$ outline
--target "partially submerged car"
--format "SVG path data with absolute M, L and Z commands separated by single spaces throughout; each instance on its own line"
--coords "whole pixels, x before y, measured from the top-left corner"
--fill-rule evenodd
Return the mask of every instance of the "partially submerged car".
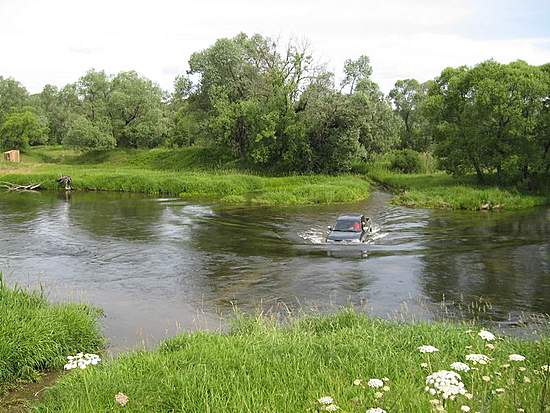
M 371 219 L 360 214 L 350 214 L 348 215 L 342 215 L 338 217 L 334 226 L 335 227 L 328 227 L 329 231 L 326 240 L 327 243 L 355 243 L 364 242 L 369 234 L 372 232 Z

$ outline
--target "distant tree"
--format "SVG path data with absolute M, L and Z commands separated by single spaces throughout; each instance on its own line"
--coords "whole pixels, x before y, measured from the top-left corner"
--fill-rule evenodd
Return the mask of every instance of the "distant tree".
M 25 149 L 30 145 L 38 145 L 46 142 L 48 131 L 47 124 L 29 108 L 24 109 L 24 110 L 7 114 L 0 129 L 1 145 L 3 149 Z
M 33 96 L 34 100 L 34 104 L 47 120 L 49 132 L 47 143 L 52 144 L 61 144 L 66 135 L 68 129 L 68 125 L 71 114 L 77 111 L 80 103 L 77 96 L 73 85 L 67 85 L 61 90 L 52 85 L 46 85 L 40 93 Z
M 133 71 L 121 72 L 113 78 L 110 87 L 110 94 L 107 104 L 107 109 L 111 119 L 113 134 L 119 146 L 132 147 L 152 147 L 160 145 L 165 139 L 167 132 L 167 120 L 164 115 L 163 102 L 163 91 L 156 84 Z
M 396 114 L 401 118 L 401 147 L 422 151 L 428 150 L 431 140 L 427 134 L 429 133 L 423 113 L 422 105 L 425 99 L 427 85 L 419 83 L 416 79 L 406 79 L 396 81 L 394 88 L 390 91 L 389 96 L 394 106 Z
M 23 106 L 28 98 L 28 93 L 24 87 L 17 81 L 11 78 L 5 78 L 0 75 L 0 124 L 1 126 L 6 116 L 9 112 L 16 111 Z
M 63 142 L 64 145 L 85 150 L 103 150 L 113 148 L 116 146 L 116 141 L 111 132 L 110 131 L 110 125 L 101 123 L 97 121 L 93 122 L 85 116 L 81 115 L 75 115 L 70 119 L 68 130 Z
M 372 67 L 370 64 L 370 60 L 368 56 L 363 55 L 355 60 L 347 59 L 344 64 L 344 78 L 341 83 L 341 87 L 344 88 L 348 87 L 350 95 L 354 93 L 359 84 L 363 81 L 369 79 L 372 74 Z

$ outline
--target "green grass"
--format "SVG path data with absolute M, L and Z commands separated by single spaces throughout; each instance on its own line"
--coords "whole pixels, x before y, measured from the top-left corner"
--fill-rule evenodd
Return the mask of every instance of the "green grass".
M 369 171 L 369 176 L 375 181 L 389 188 L 397 193 L 392 202 L 403 206 L 414 207 L 454 209 L 472 210 L 489 209 L 507 209 L 512 210 L 550 204 L 550 194 L 531 194 L 523 193 L 514 188 L 501 188 L 494 186 L 482 186 L 477 184 L 472 176 L 457 178 L 441 172 L 428 174 L 403 174 L 389 171 L 384 168 L 375 168 Z
M 315 175 L 265 176 L 237 169 L 219 169 L 235 167 L 235 162 L 207 148 L 189 148 L 174 150 L 163 149 L 145 150 L 118 150 L 103 152 L 80 153 L 57 147 L 39 147 L 23 155 L 23 163 L 8 169 L 0 169 L 0 180 L 20 184 L 41 183 L 44 189 L 54 190 L 59 189 L 55 179 L 62 175 L 70 175 L 73 180 L 73 187 L 78 190 L 139 192 L 154 195 L 179 196 L 185 199 L 206 200 L 227 204 L 276 205 L 296 205 L 359 201 L 369 197 L 369 181 L 364 177 L 356 175 L 345 175 L 337 176 Z
M 491 356 L 492 361 L 478 370 L 461 374 L 466 388 L 473 393 L 472 401 L 462 396 L 457 400 L 447 402 L 446 412 L 458 412 L 461 405 L 469 405 L 473 411 L 494 412 L 514 412 L 520 407 L 529 412 L 549 411 L 540 408 L 544 386 L 548 384 L 548 375 L 541 374 L 540 367 L 550 361 L 550 340 L 546 338 L 531 341 L 509 338 L 495 341 L 495 350 L 485 349 L 483 340 L 464 326 L 439 323 L 403 324 L 370 318 L 349 310 L 335 315 L 300 318 L 282 326 L 264 318 L 243 318 L 229 334 L 206 332 L 185 334 L 167 341 L 156 351 L 127 354 L 98 366 L 67 374 L 46 394 L 44 400 L 32 410 L 39 412 L 238 412 L 317 412 L 320 406 L 317 399 L 323 396 L 332 396 L 342 412 L 364 412 L 371 407 L 383 407 L 389 412 L 431 412 L 430 400 L 435 398 L 424 391 L 425 378 L 431 372 L 430 367 L 421 367 L 421 363 L 428 362 L 433 370 L 448 369 L 453 361 L 464 361 L 467 353 L 483 353 Z M 381 399 L 375 399 L 375 390 L 365 385 L 370 378 L 388 378 L 388 388 Z M 418 345 L 435 345 L 440 350 L 428 357 L 417 350 Z M 116 405 L 115 396 L 120 391 L 130 399 L 125 407 Z M 508 354 L 519 353 L 527 358 L 522 362 L 508 362 Z M 502 395 L 491 394 L 497 387 L 506 389 Z M 482 375 L 491 376 L 489 384 L 480 379 Z M 363 385 L 353 385 L 355 379 L 363 379 Z M 506 363 L 512 364 L 507 368 L 501 366 Z M 524 375 L 531 383 L 524 383 Z
M 67 355 L 82 351 L 95 351 L 102 347 L 104 343 L 97 322 L 99 312 L 84 305 L 72 304 L 49 304 L 40 292 L 29 292 L 16 287 L 12 289 L 7 287 L 0 273 L 0 395 L 19 382 L 36 380 L 40 372 L 61 368 L 66 362 Z

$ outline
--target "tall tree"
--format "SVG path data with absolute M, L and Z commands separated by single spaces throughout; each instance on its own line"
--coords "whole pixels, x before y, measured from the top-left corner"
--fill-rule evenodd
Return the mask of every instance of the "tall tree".
M 428 149 L 430 144 L 430 138 L 426 135 L 428 134 L 423 115 L 422 104 L 426 95 L 426 85 L 420 83 L 414 79 L 405 79 L 396 81 L 394 88 L 390 91 L 389 96 L 393 104 L 396 113 L 402 121 L 401 128 L 401 143 L 402 147 L 420 151 L 424 151 Z
M 11 78 L 5 78 L 0 75 L 0 125 L 2 124 L 6 116 L 10 111 L 17 110 L 24 106 L 28 98 L 28 92 L 19 82 Z

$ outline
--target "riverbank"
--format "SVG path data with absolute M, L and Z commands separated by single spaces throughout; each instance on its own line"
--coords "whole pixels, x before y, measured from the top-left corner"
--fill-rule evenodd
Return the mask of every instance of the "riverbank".
M 266 176 L 239 169 L 229 169 L 235 167 L 234 162 L 202 148 L 191 148 L 175 150 L 162 149 L 148 150 L 126 150 L 81 154 L 58 147 L 35 149 L 24 155 L 22 164 L 12 166 L 4 162 L 0 167 L 0 180 L 21 184 L 28 182 L 41 182 L 44 189 L 59 189 L 55 179 L 62 175 L 70 175 L 73 180 L 73 187 L 78 190 L 135 192 L 163 196 L 176 196 L 191 200 L 204 200 L 234 205 L 294 205 L 323 204 L 366 200 L 370 193 L 369 181 L 364 177 L 357 175 L 344 175 L 338 176 L 316 175 Z
M 29 292 L 19 288 L 8 288 L 0 275 L 0 408 L 2 408 L 2 397 L 7 390 L 15 388 L 19 384 L 36 380 L 44 372 L 61 369 L 66 362 L 66 356 L 80 351 L 89 352 L 96 351 L 104 346 L 104 340 L 101 335 L 97 321 L 99 311 L 80 304 L 49 304 L 41 292 Z
M 335 315 L 298 318 L 283 326 L 265 318 L 242 317 L 229 334 L 202 332 L 182 335 L 166 341 L 156 351 L 132 353 L 104 363 L 64 375 L 35 408 L 37 412 L 90 412 L 123 410 L 129 412 L 160 411 L 180 412 L 303 411 L 329 411 L 364 412 L 369 408 L 380 407 L 389 412 L 430 411 L 439 404 L 449 412 L 467 411 L 461 406 L 468 406 L 471 411 L 548 411 L 549 372 L 544 366 L 550 361 L 550 338 L 533 341 L 508 338 L 492 339 L 491 335 L 465 326 L 440 323 L 405 324 L 374 319 L 351 311 L 344 311 Z M 426 377 L 435 371 L 451 369 L 451 363 L 465 363 L 455 365 L 465 389 L 454 387 L 460 394 L 446 400 L 435 384 L 426 383 Z
M 387 161 L 375 162 L 372 167 L 361 165 L 355 174 L 333 176 L 325 175 L 301 175 L 279 176 L 248 170 L 247 166 L 223 153 L 211 148 L 196 147 L 175 149 L 160 148 L 147 150 L 123 149 L 95 152 L 81 152 L 58 146 L 32 148 L 22 156 L 23 162 L 19 164 L 0 162 L 0 180 L 21 184 L 41 182 L 44 189 L 59 190 L 56 180 L 60 175 L 71 175 L 76 190 L 134 192 L 162 196 L 176 196 L 190 200 L 215 202 L 232 205 L 256 205 L 273 206 L 306 205 L 353 202 L 367 199 L 370 194 L 370 182 L 374 182 L 390 190 L 396 194 L 392 202 L 401 206 L 465 210 L 515 210 L 550 204 L 550 189 L 541 190 L 537 193 L 528 193 L 511 187 L 485 186 L 478 185 L 473 176 L 457 178 L 442 172 L 433 172 L 417 174 L 406 174 L 389 171 Z
M 550 193 L 541 192 L 537 194 L 521 192 L 514 188 L 504 188 L 493 186 L 482 186 L 476 183 L 475 178 L 470 176 L 459 178 L 443 173 L 407 174 L 393 172 L 383 168 L 373 168 L 368 174 L 373 181 L 383 186 L 396 194 L 391 203 L 408 207 L 466 210 L 517 210 L 550 204 Z

